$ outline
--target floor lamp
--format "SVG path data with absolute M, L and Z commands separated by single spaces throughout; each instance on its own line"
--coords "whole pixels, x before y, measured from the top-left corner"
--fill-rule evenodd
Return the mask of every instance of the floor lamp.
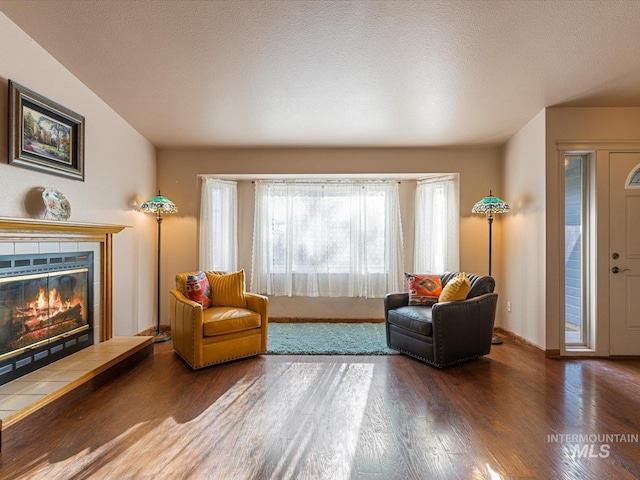
M 147 213 L 155 213 L 158 227 L 157 232 L 157 295 L 157 325 L 156 334 L 153 339 L 155 343 L 167 341 L 171 339 L 170 333 L 162 333 L 160 325 L 161 269 L 161 231 L 162 215 L 165 214 L 177 213 L 178 209 L 172 201 L 165 197 L 161 196 L 159 189 L 158 195 L 151 198 L 142 204 L 140 211 Z
M 498 213 L 504 213 L 509 212 L 510 209 L 508 204 L 503 200 L 497 197 L 493 196 L 491 190 L 490 191 L 489 196 L 483 198 L 474 205 L 472 209 L 472 213 L 481 213 L 486 215 L 489 227 L 489 244 L 488 267 L 488 275 L 491 276 L 492 250 L 492 224 L 494 219 L 494 215 Z M 494 335 L 492 338 L 492 344 L 499 344 L 504 343 L 500 337 Z

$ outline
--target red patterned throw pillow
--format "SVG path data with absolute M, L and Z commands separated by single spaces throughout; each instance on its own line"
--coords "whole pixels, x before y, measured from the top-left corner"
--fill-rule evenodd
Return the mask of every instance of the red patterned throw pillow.
M 409 305 L 423 305 L 430 306 L 437 302 L 443 288 L 440 275 L 430 274 L 420 274 L 404 273 L 408 284 L 409 296 Z
M 210 295 L 211 297 L 211 290 L 209 282 L 204 272 L 200 271 L 191 274 L 187 276 L 185 284 L 186 293 L 189 299 L 202 305 L 203 309 L 208 308 L 211 304 Z

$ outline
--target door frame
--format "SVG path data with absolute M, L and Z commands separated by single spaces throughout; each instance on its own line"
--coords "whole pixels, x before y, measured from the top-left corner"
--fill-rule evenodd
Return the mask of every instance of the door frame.
M 590 300 L 590 342 L 588 347 L 567 347 L 565 341 L 565 290 L 564 286 L 565 270 L 564 261 L 559 262 L 557 273 L 560 279 L 559 338 L 560 356 L 568 357 L 577 356 L 587 356 L 606 357 L 610 356 L 609 292 L 610 288 L 609 259 L 610 246 L 609 241 L 609 165 L 611 153 L 627 153 L 640 152 L 640 141 L 558 141 L 557 145 L 558 155 L 558 185 L 561 201 L 558 202 L 558 240 L 557 247 L 564 257 L 565 240 L 564 231 L 565 214 L 564 209 L 565 188 L 564 183 L 564 160 L 567 155 L 590 155 L 590 159 L 595 162 L 592 189 L 593 194 L 590 219 L 592 223 L 590 249 L 591 263 L 592 267 L 588 272 L 589 291 L 593 294 Z

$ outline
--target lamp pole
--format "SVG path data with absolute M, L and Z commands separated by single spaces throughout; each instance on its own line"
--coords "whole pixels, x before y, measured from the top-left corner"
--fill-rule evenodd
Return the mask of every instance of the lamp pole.
M 491 271 L 492 271 L 491 267 L 492 263 L 492 225 L 494 218 L 493 211 L 489 211 L 488 216 L 487 214 L 487 219 L 489 227 L 489 244 L 488 267 L 488 275 L 491 276 Z
M 157 293 L 156 297 L 157 307 L 157 325 L 156 334 L 153 341 L 157 343 L 171 340 L 171 335 L 161 332 L 160 315 L 160 308 L 161 300 L 160 302 L 161 292 L 161 225 L 163 220 L 161 210 L 158 210 L 156 217 L 158 228 L 157 263 Z

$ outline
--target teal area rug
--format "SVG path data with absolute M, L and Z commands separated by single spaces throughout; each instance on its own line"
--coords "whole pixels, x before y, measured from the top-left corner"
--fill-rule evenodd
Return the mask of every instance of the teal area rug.
M 382 355 L 397 354 L 398 352 L 387 347 L 384 327 L 384 323 L 269 323 L 268 348 L 267 354 L 298 355 Z

